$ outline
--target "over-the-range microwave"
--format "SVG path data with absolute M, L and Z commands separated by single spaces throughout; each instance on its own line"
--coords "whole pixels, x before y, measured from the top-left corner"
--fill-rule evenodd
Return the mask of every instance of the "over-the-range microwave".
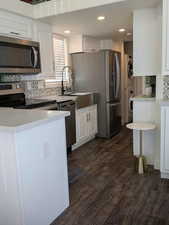
M 15 74 L 17 73 L 22 74 L 36 74 L 41 72 L 40 53 L 40 46 L 38 42 L 29 41 L 27 40 L 23 40 L 15 38 L 0 36 L 0 73 L 4 73 Z

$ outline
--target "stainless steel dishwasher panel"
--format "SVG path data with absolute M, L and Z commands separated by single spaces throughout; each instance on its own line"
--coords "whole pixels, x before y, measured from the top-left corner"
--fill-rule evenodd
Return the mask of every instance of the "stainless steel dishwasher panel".
M 66 126 L 66 136 L 67 144 L 67 148 L 71 148 L 72 145 L 76 143 L 76 124 L 75 107 L 75 102 L 73 101 L 67 101 L 69 102 L 58 103 L 58 109 L 61 111 L 68 111 L 70 112 L 70 116 L 69 116 L 65 118 Z

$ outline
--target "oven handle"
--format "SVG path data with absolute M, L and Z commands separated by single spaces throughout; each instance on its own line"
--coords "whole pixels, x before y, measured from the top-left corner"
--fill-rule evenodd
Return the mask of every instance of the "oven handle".
M 58 108 L 58 104 L 56 103 L 46 106 L 38 107 L 31 110 L 56 110 L 57 112 Z
M 36 47 L 32 47 L 32 51 L 34 55 L 34 59 L 33 66 L 35 69 L 37 67 L 38 59 L 38 54 L 36 49 L 34 48 Z

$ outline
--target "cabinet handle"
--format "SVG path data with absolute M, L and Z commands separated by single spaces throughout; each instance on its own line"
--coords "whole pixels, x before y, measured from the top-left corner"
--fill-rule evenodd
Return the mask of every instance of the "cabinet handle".
M 53 60 L 53 72 L 55 72 L 55 62 Z
M 14 32 L 9 32 L 12 34 L 16 35 L 20 35 L 20 33 Z
M 91 118 L 90 116 L 90 113 L 88 114 L 89 116 L 89 122 Z
M 88 113 L 86 116 L 86 120 L 88 123 Z

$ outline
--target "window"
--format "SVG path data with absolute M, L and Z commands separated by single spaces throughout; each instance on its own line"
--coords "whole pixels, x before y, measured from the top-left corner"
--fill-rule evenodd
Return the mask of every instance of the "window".
M 63 68 L 66 64 L 67 65 L 68 52 L 67 49 L 67 40 L 63 37 L 58 35 L 54 35 L 53 38 L 54 56 L 54 69 L 55 71 L 54 76 L 50 79 L 46 81 L 49 82 L 58 82 L 62 81 L 62 74 Z M 65 71 L 63 74 L 63 79 L 64 81 L 68 81 L 68 71 Z

